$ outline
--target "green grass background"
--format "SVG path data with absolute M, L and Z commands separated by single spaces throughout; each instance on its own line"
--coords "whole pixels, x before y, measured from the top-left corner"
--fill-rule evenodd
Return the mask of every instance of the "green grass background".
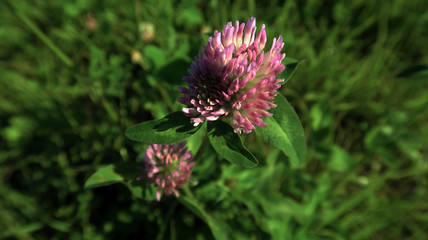
M 0 239 L 213 239 L 214 235 L 228 239 L 428 239 L 428 80 L 428 2 L 423 0 L 281 1 L 168 0 L 126 1 L 63 0 L 59 1 L 0 1 Z M 244 137 L 245 144 L 262 163 L 254 169 L 242 169 L 220 158 L 209 148 L 195 167 L 190 188 L 209 218 L 200 217 L 172 196 L 160 202 L 149 202 L 133 197 L 125 186 L 117 185 L 93 189 L 83 189 L 84 181 L 102 165 L 124 161 L 134 162 L 143 156 L 147 145 L 132 142 L 124 137 L 124 130 L 133 124 L 161 117 L 182 107 L 176 100 L 179 95 L 176 91 L 191 62 L 214 29 L 220 29 L 229 21 L 246 21 L 252 16 L 257 17 L 257 27 L 266 24 L 269 48 L 273 37 L 284 36 L 287 56 L 302 60 L 292 79 L 280 89 L 295 109 L 302 121 L 309 149 L 307 161 L 302 168 L 292 168 L 287 158 L 278 149 L 263 143 L 254 133 Z M 138 51 L 142 58 L 131 60 L 131 51 Z M 197 149 L 197 140 L 189 139 L 191 150 Z M 143 29 L 152 26 L 154 31 L 152 36 Z

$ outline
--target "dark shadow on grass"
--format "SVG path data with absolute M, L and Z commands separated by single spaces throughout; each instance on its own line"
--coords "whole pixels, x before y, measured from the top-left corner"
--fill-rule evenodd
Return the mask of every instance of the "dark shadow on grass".
M 184 83 L 184 82 L 181 78 L 181 76 L 185 76 L 188 74 L 187 69 L 189 68 L 190 64 L 190 63 L 182 59 L 178 59 L 169 63 L 157 71 L 159 76 L 164 80 L 170 84 L 176 85 L 180 85 Z
M 428 65 L 415 65 L 417 66 L 412 66 L 406 69 L 397 75 L 397 77 L 402 78 L 424 78 L 428 77 Z

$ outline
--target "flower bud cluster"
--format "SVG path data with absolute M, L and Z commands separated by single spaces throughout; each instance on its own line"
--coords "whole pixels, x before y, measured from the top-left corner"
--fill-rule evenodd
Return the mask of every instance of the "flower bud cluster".
M 146 154 L 142 161 L 144 162 L 145 166 L 142 177 L 147 179 L 148 184 L 153 184 L 157 188 L 156 197 L 159 202 L 162 195 L 162 191 L 165 195 L 169 195 L 173 194 L 178 197 L 180 193 L 176 190 L 187 184 L 191 173 L 191 168 L 195 165 L 192 161 L 192 155 L 185 146 L 185 142 L 168 145 L 162 145 L 154 144 L 150 145 L 146 151 Z

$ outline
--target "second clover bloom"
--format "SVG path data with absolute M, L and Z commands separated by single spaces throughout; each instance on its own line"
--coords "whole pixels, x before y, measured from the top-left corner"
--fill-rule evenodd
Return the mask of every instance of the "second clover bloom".
M 266 42 L 265 24 L 256 35 L 256 20 L 253 16 L 246 24 L 236 21 L 233 26 L 231 21 L 225 25 L 222 32 L 214 31 L 214 35 L 209 38 L 207 43 L 193 62 L 188 76 L 182 79 L 187 82 L 187 88 L 181 87 L 177 90 L 185 95 L 177 100 L 186 105 L 183 109 L 184 114 L 191 118 L 191 122 L 196 126 L 205 121 L 214 121 L 221 118 L 231 123 L 236 133 L 250 133 L 257 126 L 263 127 L 267 126 L 260 117 L 269 117 L 273 115 L 266 111 L 277 106 L 271 100 L 275 97 L 283 79 L 275 79 L 286 67 L 281 63 L 285 56 L 281 51 L 284 45 L 282 37 L 274 38 L 271 50 L 263 52 Z
M 143 159 L 145 166 L 142 177 L 146 178 L 148 183 L 157 187 L 156 197 L 159 202 L 162 192 L 166 195 L 174 194 L 177 198 L 179 195 L 177 189 L 188 183 L 188 179 L 190 178 L 191 168 L 195 165 L 192 161 L 192 155 L 185 146 L 185 142 L 168 145 L 163 145 L 153 144 L 149 146 Z

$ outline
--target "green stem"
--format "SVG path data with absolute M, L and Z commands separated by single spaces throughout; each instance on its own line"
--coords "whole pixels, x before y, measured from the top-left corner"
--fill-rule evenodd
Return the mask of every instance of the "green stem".
M 193 158 L 193 161 L 196 162 L 199 160 L 199 159 L 203 154 L 205 150 L 208 146 L 210 144 L 209 139 L 207 135 L 205 135 L 203 141 L 198 150 Z
M 207 224 L 211 231 L 215 239 L 229 239 L 229 231 L 224 229 L 225 224 L 218 221 L 205 210 L 203 205 L 195 198 L 193 194 L 187 186 L 183 186 L 183 191 L 185 192 L 184 196 L 179 196 L 178 201 L 184 205 L 188 210 L 192 212 Z
M 165 234 L 168 224 L 166 223 L 170 222 L 170 221 L 175 210 L 177 206 L 177 202 L 175 200 L 171 205 L 168 211 L 164 220 L 163 221 L 164 224 L 162 224 L 159 230 L 159 232 L 157 236 L 157 239 L 160 240 L 165 239 Z
M 182 186 L 184 187 L 182 188 L 185 194 L 185 196 L 191 199 L 194 199 L 195 201 L 195 197 L 191 191 L 188 185 L 184 185 L 186 186 Z

